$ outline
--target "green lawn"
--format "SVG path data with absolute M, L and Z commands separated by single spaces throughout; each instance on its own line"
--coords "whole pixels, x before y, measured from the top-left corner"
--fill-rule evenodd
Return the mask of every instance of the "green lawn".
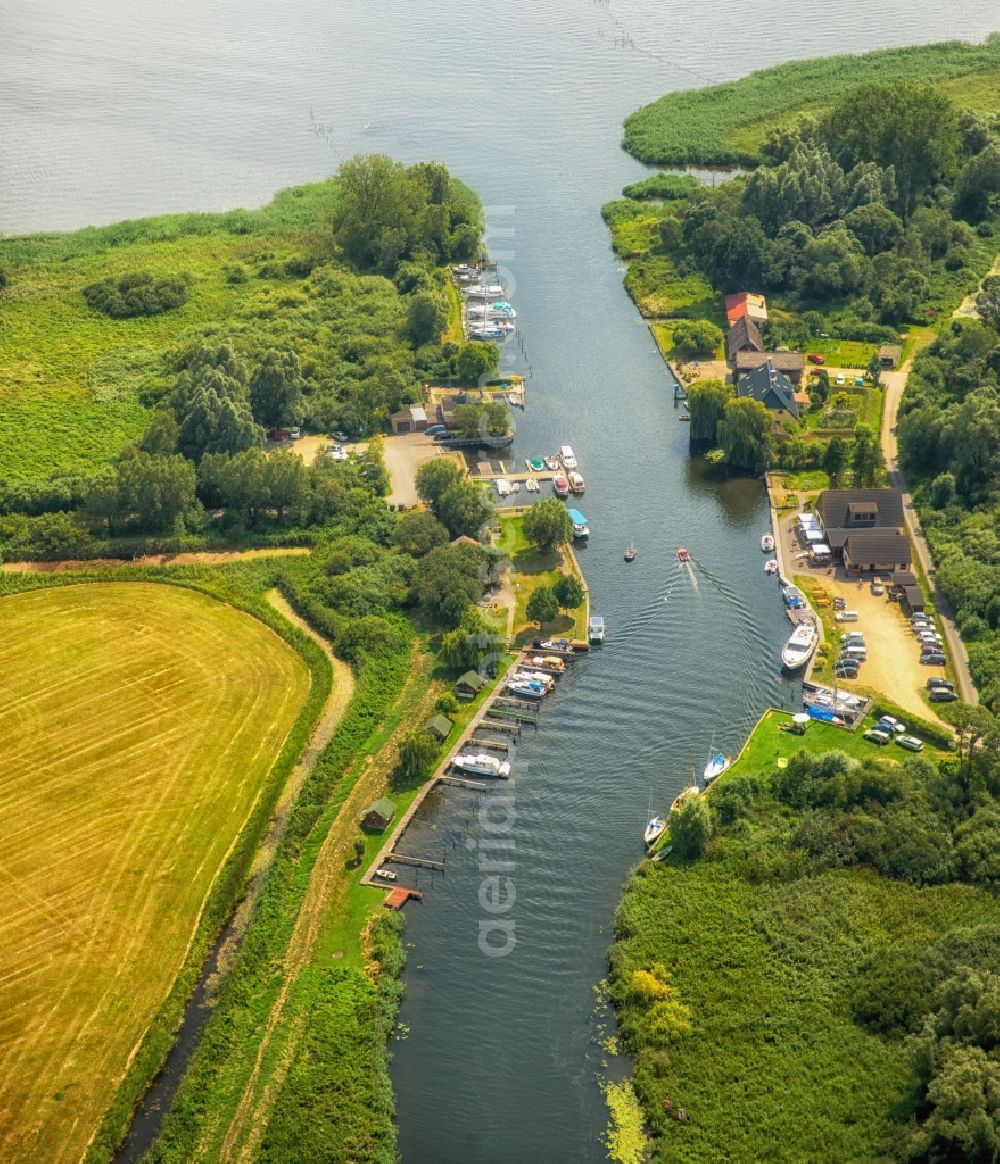
M 539 550 L 524 538 L 521 517 L 502 517 L 498 547 L 511 561 L 513 568 L 511 581 L 515 592 L 514 638 L 516 643 L 528 642 L 539 633 L 538 624 L 527 620 L 526 607 L 531 595 L 540 586 L 553 584 L 566 569 L 560 567 L 560 556 L 553 550 Z M 575 611 L 567 613 L 563 612 L 551 623 L 545 624 L 542 630 L 545 635 L 582 639 L 586 639 L 586 603 Z
M 833 368 L 857 369 L 858 374 L 863 374 L 878 345 L 858 341 L 835 338 L 811 337 L 808 342 L 807 352 L 821 354 L 825 357 L 826 365 Z

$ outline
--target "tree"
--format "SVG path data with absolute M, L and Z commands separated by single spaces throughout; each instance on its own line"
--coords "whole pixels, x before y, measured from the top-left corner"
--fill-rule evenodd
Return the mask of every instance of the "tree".
M 470 402 L 457 405 L 454 411 L 453 423 L 463 436 L 474 436 L 482 434 L 497 436 L 506 435 L 510 430 L 509 414 L 505 405 L 497 402 L 483 403 Z
M 689 355 L 701 353 L 710 354 L 715 352 L 723 341 L 723 334 L 720 328 L 706 320 L 680 320 L 673 329 L 673 342 L 675 347 L 682 352 Z
M 448 530 L 429 512 L 411 511 L 400 517 L 393 535 L 393 542 L 404 552 L 416 557 L 422 556 L 437 546 L 443 545 L 449 541 Z
M 271 348 L 254 368 L 250 376 L 249 393 L 250 405 L 254 417 L 266 430 L 296 424 L 300 418 L 300 403 L 303 386 L 302 372 L 297 354 L 291 350 L 279 351 Z
M 495 371 L 499 363 L 499 346 L 495 343 L 473 341 L 462 345 L 456 358 L 456 374 L 460 382 L 467 384 L 479 384 L 484 377 Z
M 540 586 L 533 591 L 528 600 L 526 608 L 527 617 L 541 626 L 555 619 L 559 610 L 559 602 L 551 587 L 545 586 Z
M 446 526 L 452 537 L 469 536 L 476 536 L 494 511 L 492 505 L 480 486 L 471 480 L 462 479 L 457 481 L 445 490 L 432 505 L 432 510 L 437 518 Z
M 823 469 L 829 476 L 831 487 L 837 488 L 847 465 L 848 455 L 848 447 L 846 442 L 837 435 L 830 439 L 823 456 Z
M 853 208 L 844 217 L 844 224 L 859 241 L 867 254 L 871 256 L 894 248 L 902 237 L 904 229 L 901 219 L 886 206 L 880 202 L 873 202 Z
M 723 417 L 717 427 L 718 442 L 726 463 L 753 473 L 761 473 L 766 469 L 771 457 L 771 437 L 772 423 L 770 414 L 763 404 L 749 397 L 743 397 L 727 401 Z
M 407 308 L 406 333 L 414 347 L 440 339 L 447 324 L 448 316 L 447 308 L 440 296 L 429 292 L 420 292 L 411 296 Z
M 366 843 L 363 837 L 356 837 L 353 843 L 354 862 L 355 867 L 360 866 L 366 851 Z
M 977 1046 L 953 1046 L 945 1048 L 942 1065 L 928 1085 L 927 1098 L 931 1111 L 925 1122 L 913 1135 L 910 1147 L 910 1159 L 943 1161 L 952 1160 L 992 1164 L 1000 1153 L 1000 1062 Z
M 417 562 L 413 580 L 413 589 L 419 603 L 430 616 L 442 625 L 452 629 L 460 625 L 471 604 L 482 597 L 480 574 L 482 554 L 478 547 L 462 544 L 435 547 Z
M 689 437 L 692 442 L 705 442 L 713 446 L 717 441 L 717 432 L 718 424 L 725 412 L 726 405 L 732 398 L 732 389 L 719 379 L 703 379 L 692 382 L 687 391 L 689 412 L 691 417 Z
M 252 448 L 231 456 L 212 457 L 205 469 L 205 476 L 220 496 L 226 509 L 244 512 L 252 525 L 258 517 L 270 504 L 270 494 L 266 468 L 267 458 L 260 448 Z
M 949 472 L 944 472 L 935 477 L 931 484 L 931 503 L 934 508 L 940 510 L 945 509 L 954 502 L 956 491 L 956 484 L 954 475 Z
M 183 372 L 179 378 L 172 397 L 175 414 L 180 426 L 176 445 L 181 453 L 197 462 L 206 452 L 238 453 L 263 443 L 264 433 L 254 420 L 241 383 L 231 375 L 219 368 L 205 367 L 193 372 Z
M 300 511 L 305 503 L 308 485 L 308 474 L 305 464 L 298 455 L 287 449 L 277 449 L 266 458 L 263 468 L 263 474 L 268 496 L 268 504 L 277 511 L 278 520 L 283 522 L 288 509 Z
M 855 486 L 868 488 L 873 486 L 885 466 L 884 456 L 875 434 L 867 426 L 859 426 L 856 430 L 856 434 L 851 457 L 851 467 Z
M 693 859 L 703 854 L 712 832 L 712 821 L 709 806 L 705 797 L 692 793 L 683 797 L 680 804 L 671 812 L 669 822 L 671 843 L 676 854 L 685 859 Z
M 451 459 L 439 458 L 424 463 L 418 468 L 415 479 L 415 483 L 418 494 L 425 502 L 432 504 L 449 488 L 463 478 L 462 470 Z
M 941 705 L 940 716 L 954 728 L 959 738 L 959 757 L 962 762 L 970 760 L 982 741 L 990 741 L 995 745 L 1000 734 L 1000 723 L 995 715 L 986 707 L 981 704 L 970 704 L 961 700 Z
M 581 581 L 574 574 L 562 574 L 552 586 L 553 592 L 558 602 L 559 607 L 565 610 L 576 609 L 580 607 L 584 601 L 585 591 Z
M 195 467 L 190 461 L 179 455 L 162 457 L 136 452 L 122 456 L 117 469 L 117 510 L 120 515 L 134 518 L 142 528 L 149 530 L 182 530 L 185 520 L 196 511 L 195 484 Z
M 553 497 L 536 502 L 527 509 L 522 520 L 522 527 L 525 537 L 535 545 L 541 548 L 549 548 L 569 542 L 572 536 L 572 521 L 566 508 L 558 498 Z
M 420 782 L 428 775 L 437 753 L 437 745 L 432 737 L 423 726 L 413 730 L 404 738 L 399 747 L 399 767 L 402 774 L 408 782 Z

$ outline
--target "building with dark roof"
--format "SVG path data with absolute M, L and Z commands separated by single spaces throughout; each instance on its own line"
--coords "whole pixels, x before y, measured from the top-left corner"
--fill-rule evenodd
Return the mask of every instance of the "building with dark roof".
M 381 798 L 364 810 L 361 817 L 361 826 L 366 829 L 374 831 L 383 831 L 391 822 L 395 814 L 395 804 L 387 798 Z
M 741 397 L 750 397 L 760 402 L 779 419 L 783 417 L 798 421 L 800 413 L 795 390 L 791 381 L 768 360 L 756 369 L 740 378 L 737 385 L 737 395 Z
M 796 385 L 800 384 L 804 376 L 805 366 L 805 358 L 801 352 L 755 351 L 737 351 L 731 362 L 735 363 L 736 377 L 752 372 L 769 361 L 775 369 L 783 373 Z
M 849 573 L 859 573 L 869 571 L 878 573 L 908 570 L 912 560 L 909 538 L 901 531 L 876 528 L 849 532 L 845 540 L 842 553 L 844 564 Z
M 753 319 L 748 316 L 743 316 L 735 321 L 729 328 L 727 335 L 727 349 L 730 362 L 734 360 L 738 352 L 764 352 L 765 344 L 761 331 Z
M 892 542 L 879 547 L 880 551 L 887 550 L 893 555 L 905 549 L 905 557 L 899 557 L 898 562 L 882 561 L 879 566 L 857 565 L 862 559 L 873 562 L 863 540 L 855 542 L 853 556 L 847 551 L 847 541 L 852 534 L 875 533 L 897 536 L 903 534 L 904 520 L 902 492 L 894 489 L 860 489 L 856 490 L 826 490 L 819 495 L 815 506 L 834 559 L 854 562 L 854 569 L 876 569 L 890 572 L 909 569 L 911 559 L 908 541 L 904 537 L 905 547 Z

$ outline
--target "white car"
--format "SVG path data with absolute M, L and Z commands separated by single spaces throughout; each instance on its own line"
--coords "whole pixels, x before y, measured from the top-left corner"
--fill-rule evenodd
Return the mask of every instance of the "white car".
M 836 386 L 845 386 L 845 378 L 843 374 L 837 374 L 835 381 Z
M 301 438 L 301 431 L 300 427 L 292 427 L 289 431 L 289 438 L 292 440 L 296 440 Z

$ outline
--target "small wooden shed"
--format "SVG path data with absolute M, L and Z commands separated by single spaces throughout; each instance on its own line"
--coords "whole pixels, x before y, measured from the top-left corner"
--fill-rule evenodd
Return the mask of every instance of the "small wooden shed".
M 468 701 L 474 699 L 484 685 L 485 681 L 477 671 L 469 670 L 458 679 L 453 686 L 452 691 L 457 699 Z
M 442 743 L 448 736 L 452 730 L 453 724 L 451 720 L 445 715 L 440 714 L 434 716 L 426 723 L 425 727 L 429 734 L 433 736 L 438 743 Z
M 365 829 L 375 831 L 384 831 L 393 820 L 395 813 L 395 804 L 387 798 L 381 798 L 365 809 L 361 817 L 361 826 Z

